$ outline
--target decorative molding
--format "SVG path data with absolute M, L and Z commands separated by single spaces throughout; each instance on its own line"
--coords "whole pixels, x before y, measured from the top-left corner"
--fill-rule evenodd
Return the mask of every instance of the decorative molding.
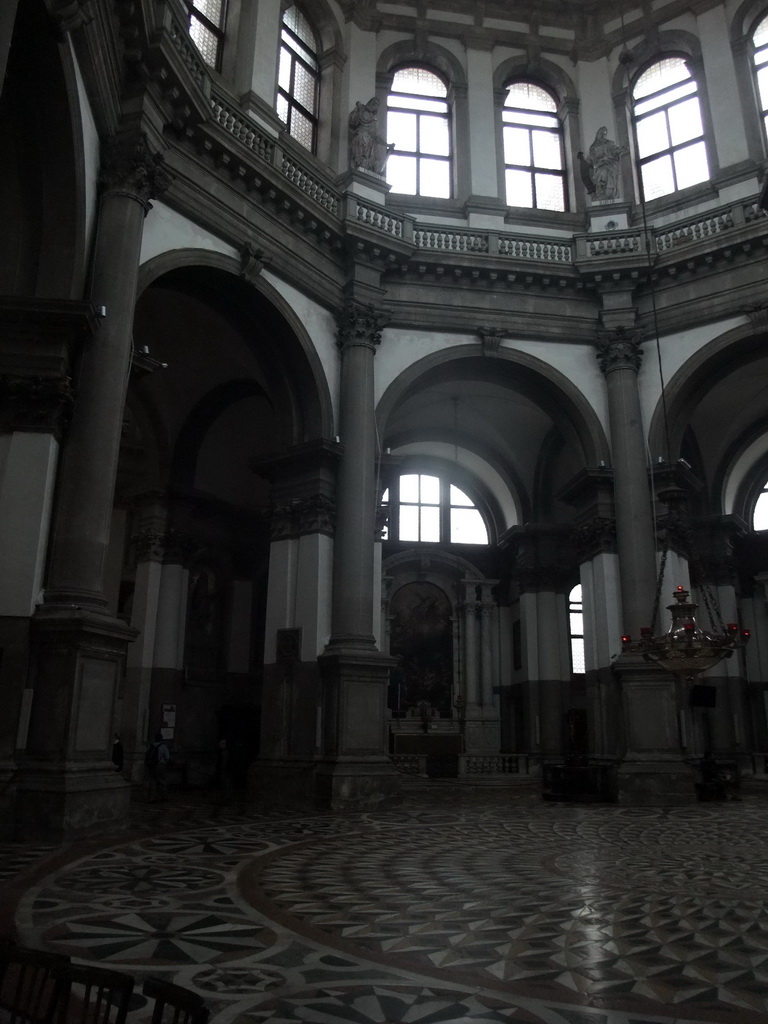
M 499 353 L 502 342 L 507 336 L 508 332 L 501 328 L 495 328 L 477 327 L 477 333 L 480 338 L 483 349 L 484 356 L 495 356 Z
M 631 369 L 638 373 L 642 362 L 642 351 L 640 344 L 642 337 L 642 330 L 619 327 L 611 331 L 599 332 L 596 339 L 597 351 L 596 355 L 603 375 L 618 369 Z
M 148 526 L 135 533 L 131 538 L 137 563 L 151 561 L 173 564 L 185 565 L 195 549 L 195 542 L 190 538 L 173 527 L 164 529 Z
M 99 179 L 102 194 L 124 194 L 138 200 L 147 214 L 152 207 L 150 200 L 158 198 L 171 186 L 173 176 L 165 167 L 162 155 L 150 152 L 145 135 L 113 136 L 104 144 Z
M 576 529 L 574 536 L 574 546 L 579 564 L 586 562 L 600 553 L 616 552 L 616 526 L 615 519 L 611 517 L 596 516 Z
M 241 258 L 241 267 L 240 276 L 250 284 L 255 284 L 256 279 L 269 261 L 265 258 L 265 254 L 263 250 L 256 247 L 251 241 L 246 241 L 241 248 L 240 252 Z
M 381 342 L 381 333 L 390 318 L 390 314 L 377 309 L 371 304 L 363 304 L 348 298 L 337 317 L 337 344 L 340 349 L 356 346 L 363 346 L 374 350 Z
M 0 432 L 5 433 L 16 431 L 50 433 L 60 439 L 69 422 L 74 404 L 74 395 L 69 377 L 2 375 L 0 379 Z
M 92 0 L 55 0 L 51 12 L 51 18 L 61 37 L 93 22 L 95 15 Z
M 768 329 L 768 304 L 762 303 L 755 303 L 744 308 L 743 312 L 749 319 L 751 326 L 756 330 L 763 330 Z
M 275 506 L 270 514 L 271 540 L 273 541 L 320 533 L 329 536 L 334 536 L 336 519 L 336 506 L 330 499 L 320 493 L 306 498 L 293 500 L 289 503 Z

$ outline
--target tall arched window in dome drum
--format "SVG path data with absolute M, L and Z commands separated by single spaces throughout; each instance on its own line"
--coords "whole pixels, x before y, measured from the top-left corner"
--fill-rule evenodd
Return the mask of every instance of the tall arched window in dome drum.
M 446 85 L 438 75 L 424 67 L 410 66 L 399 69 L 395 74 L 387 100 L 387 142 L 395 147 L 388 159 L 386 173 L 387 181 L 394 193 L 440 198 L 451 198 L 451 148 L 450 115 Z
M 566 211 L 566 198 L 563 139 L 557 101 L 545 88 L 533 82 L 519 81 L 509 85 L 502 114 L 506 192 L 507 205 L 517 207 L 558 211 Z
M 297 5 L 292 5 L 283 14 L 278 74 L 278 85 L 276 105 L 277 114 L 286 125 L 289 135 L 311 152 L 315 152 L 317 131 L 319 78 L 318 45 L 316 35 L 308 19 Z
M 683 58 L 678 56 L 668 56 L 650 65 L 635 82 L 632 92 L 634 130 L 644 198 L 652 200 L 708 180 L 709 170 L 697 84 Z
M 752 35 L 753 53 L 753 61 L 757 90 L 757 95 L 761 116 L 765 143 L 768 145 L 768 14 L 765 14 L 759 22 Z

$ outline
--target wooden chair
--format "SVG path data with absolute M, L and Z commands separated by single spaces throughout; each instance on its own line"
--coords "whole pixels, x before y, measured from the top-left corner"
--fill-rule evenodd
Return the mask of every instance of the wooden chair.
M 30 949 L 4 941 L 0 945 L 0 1009 L 4 1024 L 52 1024 L 67 989 L 66 981 L 55 975 L 56 971 L 69 963 L 69 956 Z
M 125 1024 L 134 985 L 134 978 L 124 973 L 90 965 L 76 965 L 70 963 L 53 968 L 53 976 L 62 981 L 65 987 L 65 993 L 61 1000 L 57 1017 L 57 1024 Z
M 143 986 L 143 993 L 154 1001 L 151 1024 L 206 1024 L 209 1013 L 202 997 L 180 986 L 155 978 L 147 978 Z

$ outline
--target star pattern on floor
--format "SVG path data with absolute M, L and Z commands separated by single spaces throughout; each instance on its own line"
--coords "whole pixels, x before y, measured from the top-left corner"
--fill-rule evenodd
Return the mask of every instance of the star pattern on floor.
M 768 824 L 768 803 L 744 803 L 721 808 L 505 807 L 424 808 L 416 804 L 394 812 L 347 815 L 239 815 L 160 832 L 98 851 L 52 872 L 26 894 L 17 911 L 18 929 L 26 941 L 136 973 L 159 973 L 204 994 L 217 1024 L 374 1022 L 525 1021 L 540 1024 L 670 1024 L 673 1020 L 765 1024 L 768 998 L 768 858 L 760 842 Z

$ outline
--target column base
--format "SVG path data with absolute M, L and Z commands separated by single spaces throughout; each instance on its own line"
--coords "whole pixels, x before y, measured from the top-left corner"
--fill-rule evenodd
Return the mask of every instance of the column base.
M 44 839 L 61 841 L 101 832 L 115 831 L 128 827 L 131 787 L 110 768 L 74 765 L 46 767 L 28 766 L 20 768 L 16 778 L 15 823 L 14 834 L 17 839 Z
M 401 777 L 391 760 L 387 757 L 362 760 L 339 760 L 319 764 L 315 777 L 315 798 L 319 805 L 335 811 L 363 811 L 383 809 L 398 804 L 401 796 Z
M 679 760 L 675 761 L 625 760 L 619 766 L 617 775 L 618 791 L 618 803 L 627 806 L 676 806 L 694 803 L 697 801 L 694 772 L 689 766 Z

